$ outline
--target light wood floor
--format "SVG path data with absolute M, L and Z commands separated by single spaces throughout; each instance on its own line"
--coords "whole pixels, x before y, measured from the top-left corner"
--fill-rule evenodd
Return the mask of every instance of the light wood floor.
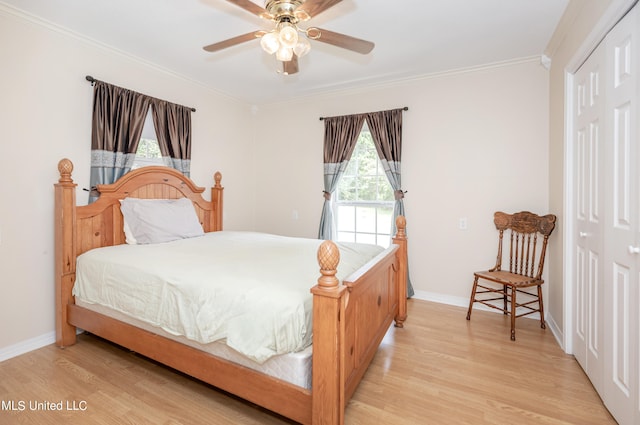
M 520 318 L 517 325 L 517 342 L 510 342 L 507 319 L 499 314 L 474 310 L 471 322 L 465 320 L 466 309 L 410 299 L 409 316 L 404 329 L 391 329 L 349 405 L 346 414 L 346 424 L 519 424 L 562 424 L 599 425 L 615 423 L 573 357 L 564 354 L 549 331 L 540 330 L 538 321 Z M 63 350 L 50 346 L 0 363 L 0 424 L 6 424 L 269 424 L 289 424 L 286 420 L 90 335 L 81 335 L 77 345 Z M 31 404 L 44 401 L 62 403 L 64 407 L 86 410 L 31 411 Z M 17 410 L 23 402 L 24 410 L 9 411 L 11 401 Z

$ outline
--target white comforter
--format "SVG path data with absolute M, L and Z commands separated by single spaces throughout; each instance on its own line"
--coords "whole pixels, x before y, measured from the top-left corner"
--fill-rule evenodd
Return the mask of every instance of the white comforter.
M 226 338 L 227 345 L 261 364 L 273 355 L 302 350 L 312 343 L 312 297 L 309 291 L 320 275 L 316 255 L 320 240 L 292 238 L 259 233 L 225 231 L 209 233 L 204 236 L 160 244 L 142 245 L 121 245 L 91 250 L 78 257 L 76 279 L 73 294 L 86 302 L 100 304 L 137 318 L 170 332 L 204 343 Z M 384 249 L 377 246 L 339 243 L 341 257 L 337 277 L 342 280 Z

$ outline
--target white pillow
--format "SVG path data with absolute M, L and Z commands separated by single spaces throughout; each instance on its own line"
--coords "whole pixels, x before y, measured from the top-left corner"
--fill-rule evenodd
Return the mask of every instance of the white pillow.
M 126 243 L 134 245 L 137 244 L 137 241 L 133 235 L 133 234 L 129 227 L 128 222 L 125 218 L 123 221 L 123 228 L 125 236 Z M 122 208 L 121 206 L 121 210 L 122 212 Z M 124 215 L 123 213 L 123 217 L 124 219 Z
M 124 220 L 124 229 L 127 243 L 147 244 L 167 242 L 175 240 L 201 236 L 205 234 L 197 216 L 192 201 L 187 198 L 174 199 L 148 199 L 126 198 L 120 201 Z

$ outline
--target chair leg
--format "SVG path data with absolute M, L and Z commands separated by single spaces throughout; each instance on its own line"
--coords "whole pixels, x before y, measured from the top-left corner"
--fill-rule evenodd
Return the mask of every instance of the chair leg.
M 469 306 L 466 318 L 468 320 L 470 320 L 473 305 L 475 301 L 475 297 L 479 278 L 477 276 L 474 278 L 474 282 L 471 294 Z
M 543 298 L 542 293 L 542 289 L 541 285 L 537 285 L 538 295 L 539 309 L 541 324 L 541 328 L 546 330 L 546 326 L 544 316 Z
M 508 299 L 507 295 L 508 295 L 507 289 L 508 287 L 507 285 L 503 285 L 503 314 L 506 315 L 508 314 Z
M 516 302 L 516 298 L 517 290 L 513 287 L 511 287 L 511 337 L 510 337 L 512 341 L 516 341 L 515 332 L 516 308 L 517 303 Z

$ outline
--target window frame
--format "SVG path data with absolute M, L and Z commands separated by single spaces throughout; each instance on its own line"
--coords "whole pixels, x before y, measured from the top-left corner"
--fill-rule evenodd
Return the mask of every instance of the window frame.
M 392 236 L 393 212 L 395 205 L 395 200 L 382 200 L 378 199 L 374 200 L 346 200 L 340 199 L 340 186 L 344 181 L 345 178 L 356 178 L 356 191 L 357 189 L 357 178 L 374 178 L 378 181 L 376 184 L 376 197 L 379 197 L 380 193 L 379 187 L 380 177 L 383 177 L 388 188 L 393 194 L 393 189 L 387 177 L 377 152 L 375 151 L 375 156 L 377 161 L 376 170 L 376 174 L 371 174 L 361 175 L 357 173 L 349 175 L 343 175 L 336 190 L 332 207 L 333 211 L 335 234 L 334 236 L 337 241 L 347 241 L 345 237 L 341 239 L 341 235 L 348 234 L 354 236 L 348 240 L 354 242 L 358 242 L 358 235 L 363 236 L 366 238 L 373 236 L 374 242 L 361 242 L 364 243 L 373 243 L 387 248 L 391 244 Z M 373 231 L 363 231 L 358 229 L 358 208 L 373 208 L 375 212 L 375 216 L 373 219 L 374 227 Z M 349 229 L 340 228 L 341 207 L 353 207 L 353 227 Z M 381 230 L 379 219 L 380 209 L 387 209 L 391 211 L 390 221 L 387 229 Z M 361 131 L 353 153 L 349 162 L 351 163 L 359 152 L 360 146 L 364 142 L 360 139 L 365 132 L 371 134 L 365 122 Z M 355 167 L 357 172 L 359 167 Z M 375 144 L 372 148 L 375 150 Z
M 133 170 L 147 166 L 166 166 L 161 153 L 153 119 L 151 107 L 150 107 L 145 118 L 142 134 L 139 141 L 132 169 Z M 141 156 L 139 152 L 141 147 L 144 145 L 143 141 L 155 143 L 158 148 L 159 156 L 155 157 Z

